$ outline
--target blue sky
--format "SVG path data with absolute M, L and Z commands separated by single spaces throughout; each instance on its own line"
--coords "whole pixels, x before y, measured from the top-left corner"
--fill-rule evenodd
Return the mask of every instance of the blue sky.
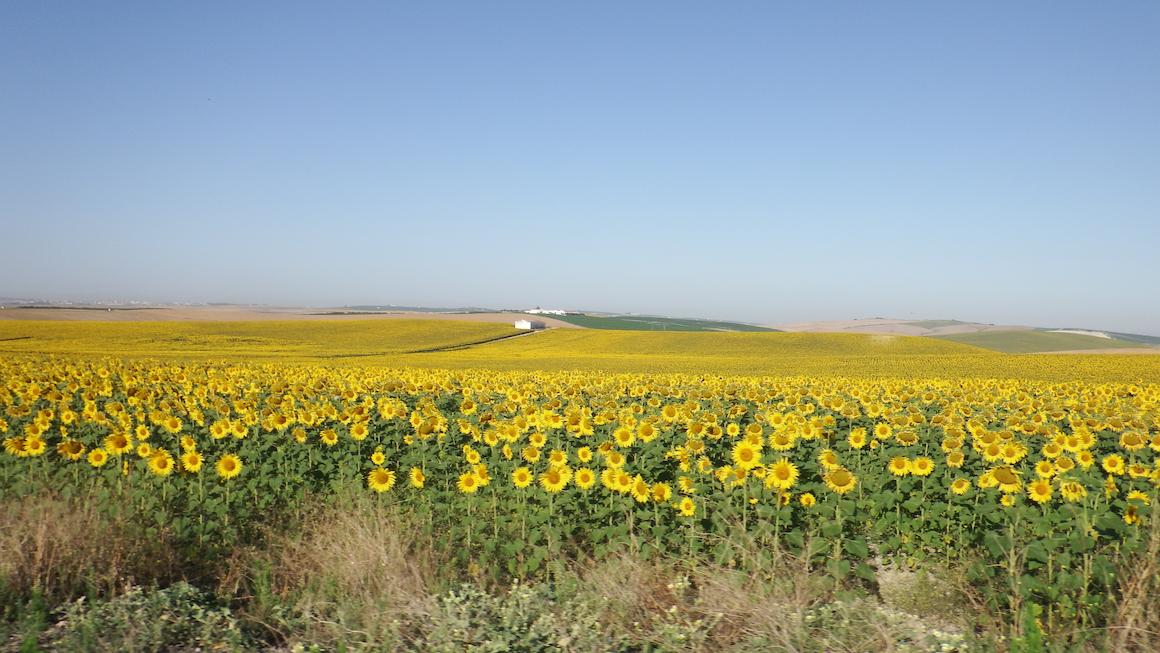
M 798 3 L 478 3 L 115 3 L 7 2 L 0 9 L 0 296 L 312 304 L 543 306 L 726 318 L 768 323 L 875 316 L 953 318 L 1002 323 L 1092 327 L 1160 334 L 1160 5 L 1154 2 Z

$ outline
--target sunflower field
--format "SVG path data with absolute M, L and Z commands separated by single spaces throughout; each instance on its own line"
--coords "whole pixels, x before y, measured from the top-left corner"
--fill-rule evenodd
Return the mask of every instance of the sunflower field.
M 1027 605 L 1043 606 L 1045 623 L 1094 624 L 1114 585 L 1117 561 L 1141 548 L 1160 502 L 1160 385 L 1111 382 L 1056 382 L 973 378 L 724 377 L 700 375 L 361 368 L 314 365 L 180 363 L 17 356 L 0 361 L 1 486 L 8 498 L 50 489 L 115 511 L 131 506 L 198 557 L 222 556 L 307 498 L 355 486 L 378 502 L 397 506 L 446 543 L 465 567 L 517 578 L 551 574 L 554 561 L 571 556 L 601 556 L 616 551 L 709 558 L 742 569 L 750 557 L 789 552 L 840 581 L 872 584 L 881 568 L 961 560 L 991 609 L 1019 612 Z

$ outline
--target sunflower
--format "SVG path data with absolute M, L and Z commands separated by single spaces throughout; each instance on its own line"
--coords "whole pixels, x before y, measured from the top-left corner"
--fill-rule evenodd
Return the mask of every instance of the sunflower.
M 104 445 L 105 450 L 111 454 L 116 455 L 121 455 L 131 450 L 132 446 L 131 438 L 127 434 L 121 433 L 116 433 L 105 438 Z
M 1144 448 L 1147 444 L 1145 438 L 1138 433 L 1130 431 L 1122 434 L 1120 438 L 1120 446 L 1128 451 L 1136 451 Z
M 1129 525 L 1134 525 L 1139 523 L 1140 519 L 1137 505 L 1131 504 L 1127 506 L 1123 518 L 1124 522 Z
M 1012 494 L 1004 494 L 1000 501 L 1001 505 L 1005 507 L 1013 507 L 1016 503 L 1016 495 Z
M 918 443 L 919 438 L 915 430 L 911 429 L 906 429 L 898 432 L 895 437 L 896 441 L 903 446 L 912 446 Z
M 893 429 L 888 423 L 879 423 L 873 428 L 874 438 L 882 440 L 889 438 L 893 434 Z
M 865 428 L 855 428 L 848 434 L 847 441 L 850 447 L 854 449 L 861 449 L 867 444 L 867 432 Z
M 368 436 L 368 425 L 364 422 L 358 422 L 350 427 L 349 433 L 351 438 L 356 441 L 362 441 Z
M 527 488 L 531 483 L 533 479 L 533 475 L 529 468 L 525 466 L 520 466 L 512 472 L 512 480 L 515 487 L 522 489 Z
M 888 464 L 888 470 L 892 475 L 900 477 L 905 476 L 911 473 L 911 463 L 907 458 L 899 456 L 891 459 Z
M 651 497 L 651 487 L 638 473 L 633 479 L 631 487 L 631 493 L 634 499 L 639 503 L 647 503 Z
M 203 458 L 198 452 L 191 450 L 192 451 L 187 451 L 180 456 L 182 467 L 186 472 L 193 473 L 198 473 L 203 465 Z
M 411 467 L 409 474 L 410 483 L 413 488 L 420 489 L 424 487 L 426 478 L 423 470 L 419 467 Z
M 196 449 L 196 440 L 192 437 L 188 435 L 185 435 L 180 438 L 180 445 L 183 451 L 188 451 Z
M 139 444 L 136 449 L 136 452 L 139 458 L 146 459 L 152 455 L 154 451 L 151 445 L 144 442 Z
M 382 466 L 385 461 L 385 455 L 380 449 L 376 449 L 372 454 L 370 458 L 371 462 L 376 466 Z
M 163 449 L 157 449 L 149 458 L 148 467 L 150 472 L 158 476 L 168 476 L 173 470 L 175 466 L 174 460 L 171 454 L 167 451 Z
M 696 504 L 690 497 L 684 497 L 676 505 L 677 509 L 683 517 L 693 517 L 696 513 Z
M 1076 463 L 1083 469 L 1087 469 L 1093 466 L 1095 461 L 1094 455 L 1090 451 L 1082 450 L 1075 454 Z
M 1105 457 L 1104 457 L 1101 463 L 1102 468 L 1109 474 L 1118 475 L 1123 475 L 1127 469 L 1123 458 L 1117 454 L 1111 454 Z
M 479 480 L 473 472 L 465 472 L 458 477 L 457 487 L 460 492 L 466 494 L 473 494 L 480 488 Z
M 1068 502 L 1078 502 L 1083 500 L 1087 495 L 1087 489 L 1080 483 L 1070 480 L 1062 483 L 1060 487 L 1061 496 Z
M 962 467 L 965 457 L 962 451 L 955 450 L 946 454 L 946 463 L 948 467 L 957 469 Z
M 493 430 L 489 430 L 484 433 L 483 437 L 483 441 L 490 447 L 494 447 L 498 445 L 500 441 L 499 434 Z
M 953 437 L 945 437 L 941 444 L 941 450 L 947 454 L 959 450 L 962 446 L 962 441 Z
M 102 448 L 97 448 L 89 452 L 87 459 L 90 465 L 94 467 L 102 467 L 107 463 L 108 457 L 108 453 Z
M 818 456 L 818 462 L 826 471 L 834 469 L 840 466 L 839 460 L 837 454 L 830 449 L 823 449 Z
M 712 461 L 707 457 L 702 456 L 696 461 L 698 472 L 705 474 L 712 473 L 713 469 Z
M 857 483 L 857 478 L 848 470 L 842 467 L 838 467 L 826 473 L 823 478 L 827 486 L 833 491 L 839 494 L 845 494 L 854 488 Z
M 473 471 L 480 487 L 485 487 L 490 484 L 490 476 L 489 471 L 486 465 L 481 463 L 473 466 Z
M 530 445 L 538 449 L 542 449 L 546 443 L 546 435 L 541 432 L 537 431 L 529 435 L 528 440 Z
M 593 456 L 591 448 L 587 446 L 577 448 L 576 455 L 577 459 L 582 463 L 588 463 L 592 460 Z
M 162 420 L 160 426 L 170 434 L 175 434 L 181 431 L 183 427 L 181 420 L 174 416 L 168 416 Z
M 619 451 L 614 450 L 607 453 L 604 458 L 605 465 L 611 468 L 618 469 L 624 466 L 627 461 L 626 457 Z
M 1146 506 L 1151 506 L 1151 498 L 1143 492 L 1138 490 L 1132 490 L 1126 494 L 1126 500 L 1131 501 L 1137 501 Z
M 76 440 L 66 440 L 57 445 L 58 454 L 71 461 L 76 461 L 81 459 L 85 452 L 85 448 L 84 444 Z
M 1150 476 L 1151 472 L 1146 465 L 1139 463 L 1135 463 L 1128 466 L 1128 473 L 1131 478 L 1145 478 Z
M 478 465 L 481 461 L 481 455 L 477 450 L 465 444 L 464 449 L 464 453 L 466 462 L 471 465 Z
M 656 503 L 665 503 L 671 498 L 672 494 L 671 487 L 666 483 L 661 482 L 653 485 L 651 489 L 652 500 Z
M 807 492 L 800 495 L 799 499 L 799 503 L 804 507 L 808 508 L 814 506 L 816 503 L 816 497 L 811 493 Z
M 4 447 L 6 452 L 17 457 L 23 457 L 25 454 L 25 439 L 20 437 L 9 437 L 4 440 Z
M 911 471 L 913 475 L 921 477 L 929 476 L 934 471 L 934 463 L 929 457 L 917 457 L 910 463 Z
M 337 432 L 333 429 L 325 429 L 319 435 L 321 442 L 328 447 L 335 446 L 338 442 L 338 437 Z
M 636 437 L 635 433 L 629 428 L 625 426 L 621 426 L 614 431 L 613 438 L 616 445 L 623 448 L 632 446 L 635 441 Z
M 1053 494 L 1053 489 L 1049 480 L 1041 478 L 1029 483 L 1027 490 L 1028 494 L 1032 500 L 1041 505 L 1046 504 L 1051 498 Z
M 617 469 L 614 473 L 614 479 L 615 491 L 621 494 L 628 494 L 633 488 L 634 478 L 622 469 Z
M 550 467 L 546 473 L 540 475 L 540 484 L 547 492 L 553 494 L 558 493 L 563 490 L 567 483 L 570 475 L 565 467 Z
M 783 490 L 788 490 L 794 486 L 798 478 L 799 472 L 798 468 L 786 458 L 783 457 L 776 461 L 768 468 L 764 481 L 765 486 L 770 489 Z
M 568 462 L 567 453 L 561 450 L 553 450 L 549 453 L 548 460 L 548 464 L 551 466 L 565 466 Z
M 773 434 L 769 439 L 769 447 L 778 451 L 786 451 L 792 449 L 796 443 L 796 435 L 787 431 L 780 431 Z
M 1008 494 L 1019 492 L 1022 485 L 1017 473 L 1010 467 L 1004 466 L 993 469 L 991 475 L 1001 491 Z
M 956 495 L 964 495 L 971 487 L 971 482 L 969 479 L 960 477 L 953 482 L 950 487 L 951 492 Z
M 39 437 L 28 437 L 25 441 L 25 449 L 26 455 L 34 457 L 44 454 L 47 449 L 47 446 L 45 441 Z
M 744 440 L 737 443 L 732 450 L 732 458 L 736 466 L 742 469 L 748 470 L 760 465 L 762 455 L 761 450 Z
M 231 479 L 237 476 L 241 473 L 243 466 L 242 462 L 235 454 L 226 454 L 219 459 L 216 464 L 216 473 L 223 479 Z
M 526 462 L 534 464 L 539 461 L 541 454 L 540 449 L 532 445 L 530 445 L 523 448 L 521 452 L 521 456 Z
M 1019 444 L 1009 444 L 1004 446 L 1002 452 L 1002 460 L 1008 464 L 1017 464 L 1027 453 L 1027 448 Z
M 377 467 L 368 473 L 368 487 L 377 493 L 381 493 L 390 490 L 394 485 L 396 481 L 396 476 L 393 471 L 379 467 Z
M 276 414 L 271 416 L 269 420 L 271 426 L 278 431 L 283 431 L 289 426 L 291 421 L 289 417 L 283 414 Z
M 617 477 L 618 471 L 612 468 L 605 468 L 600 475 L 600 484 L 610 491 L 618 491 Z
M 1041 479 L 1050 479 L 1055 474 L 1056 470 L 1055 464 L 1048 460 L 1041 460 L 1034 466 L 1036 476 Z
M 679 491 L 685 494 L 693 494 L 697 491 L 693 479 L 687 476 L 680 476 L 678 479 L 678 485 Z
M 585 467 L 577 469 L 574 475 L 574 482 L 581 490 L 588 490 L 593 486 L 596 480 L 596 474 L 590 469 Z

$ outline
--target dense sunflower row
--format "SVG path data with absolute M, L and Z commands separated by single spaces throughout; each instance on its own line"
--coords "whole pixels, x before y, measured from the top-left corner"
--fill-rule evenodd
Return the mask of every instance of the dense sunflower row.
M 878 556 L 962 555 L 964 551 L 988 551 L 998 560 L 1014 546 L 1028 546 L 1028 561 L 1043 553 L 1052 582 L 1082 566 L 1073 603 L 1090 592 L 1106 547 L 1129 548 L 1152 513 L 1160 480 L 1160 385 L 933 378 L 882 379 L 789 377 L 739 378 L 671 374 L 611 375 L 597 373 L 342 369 L 312 366 L 173 364 L 23 358 L 0 363 L 0 426 L 5 448 L 0 480 L 14 491 L 70 486 L 153 505 L 171 527 L 190 530 L 203 540 L 236 527 L 246 514 L 296 497 L 354 484 L 429 517 L 432 526 L 505 558 L 513 569 L 533 569 L 549 551 L 565 546 L 599 550 L 621 544 L 706 550 L 727 558 L 723 537 L 735 531 L 820 558 L 838 575 L 871 573 L 866 560 Z
M 682 496 L 698 496 L 708 487 L 769 490 L 782 501 L 798 487 L 802 468 L 816 472 L 817 486 L 841 495 L 869 482 L 873 491 L 906 476 L 941 479 L 952 495 L 991 489 L 1004 506 L 1024 497 L 1039 504 L 1081 500 L 1093 488 L 1110 497 L 1123 484 L 1137 498 L 1159 483 L 1160 415 L 1158 387 L 1114 384 L 1046 384 L 1005 381 L 862 381 L 855 379 L 693 379 L 674 375 L 630 376 L 420 371 L 332 371 L 312 368 L 176 366 L 8 362 L 4 365 L 0 426 L 6 452 L 16 458 L 38 458 L 52 450 L 61 464 L 83 461 L 98 469 L 114 460 L 125 475 L 139 466 L 158 476 L 200 473 L 210 451 L 218 477 L 229 480 L 241 474 L 251 441 L 347 452 L 373 450 L 350 467 L 369 462 L 368 485 L 377 491 L 392 490 L 398 464 L 417 461 L 406 470 L 413 489 L 426 485 L 426 464 L 458 460 L 463 470 L 454 477 L 459 491 L 470 494 L 490 484 L 494 471 L 502 469 L 515 489 L 526 489 L 536 478 L 546 492 L 599 487 L 645 502 L 671 494 L 670 480 Z M 689 514 L 688 501 L 677 507 Z

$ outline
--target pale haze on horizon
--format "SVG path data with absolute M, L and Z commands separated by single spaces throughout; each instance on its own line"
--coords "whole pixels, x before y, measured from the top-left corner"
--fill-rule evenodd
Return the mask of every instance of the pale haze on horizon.
M 337 306 L 359 304 L 567 308 L 705 317 L 770 324 L 865 317 L 935 318 L 1160 334 L 1160 3 L 895 3 L 444 3 L 7 3 L 0 11 L 0 297 Z

